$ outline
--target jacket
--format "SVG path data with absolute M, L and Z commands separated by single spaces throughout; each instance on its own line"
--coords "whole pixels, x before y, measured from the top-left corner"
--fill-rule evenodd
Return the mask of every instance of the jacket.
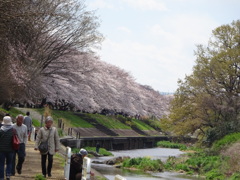
M 14 152 L 13 148 L 12 147 L 13 131 L 12 127 L 11 129 L 10 129 L 5 132 L 1 129 L 0 130 L 0 152 Z
M 42 142 L 47 141 L 48 138 L 48 149 L 49 154 L 53 155 L 55 154 L 55 150 L 57 150 L 57 152 L 60 148 L 60 142 L 58 133 L 56 128 L 54 127 L 50 127 L 52 128 L 48 129 L 45 127 L 41 127 L 38 132 L 36 139 L 35 148 L 36 148 L 38 149 L 38 145 Z M 48 135 L 49 136 L 49 140 L 48 137 Z M 50 136 L 49 134 L 50 132 Z

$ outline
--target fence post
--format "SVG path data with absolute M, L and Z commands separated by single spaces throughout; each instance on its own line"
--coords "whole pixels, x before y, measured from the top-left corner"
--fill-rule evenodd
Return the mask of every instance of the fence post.
M 127 179 L 119 175 L 116 175 L 114 179 L 115 180 L 125 180 Z
M 82 176 L 82 180 L 90 180 L 91 172 L 91 159 L 87 157 L 84 157 L 83 162 Z
M 32 131 L 30 136 L 30 140 L 33 141 L 35 141 L 35 127 L 32 127 Z
M 71 159 L 71 149 L 72 148 L 68 147 L 66 149 L 65 161 L 64 172 L 64 176 L 66 180 L 69 180 L 70 167 Z

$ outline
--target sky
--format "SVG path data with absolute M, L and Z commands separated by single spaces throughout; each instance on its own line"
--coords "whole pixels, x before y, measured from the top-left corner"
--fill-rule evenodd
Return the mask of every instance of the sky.
M 95 15 L 99 17 L 100 26 L 99 30 L 105 38 L 102 44 L 102 48 L 97 52 L 101 60 L 125 70 L 134 77 L 135 81 L 140 84 L 151 86 L 155 91 L 173 93 L 178 87 L 177 80 L 184 80 L 185 76 L 192 74 L 192 69 L 195 64 L 195 57 L 194 53 L 198 44 L 207 45 L 214 29 L 222 25 L 229 24 L 236 20 L 240 20 L 240 0 L 85 0 L 87 10 L 96 10 Z

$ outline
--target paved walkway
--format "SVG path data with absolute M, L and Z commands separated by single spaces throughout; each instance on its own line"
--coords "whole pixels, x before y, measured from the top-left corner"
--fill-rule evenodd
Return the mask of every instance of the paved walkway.
M 20 110 L 20 112 L 21 110 L 23 114 L 24 112 L 24 116 L 28 110 L 30 113 L 30 117 L 34 119 L 39 120 L 41 123 L 42 115 L 33 109 L 31 108 L 20 108 L 14 107 Z

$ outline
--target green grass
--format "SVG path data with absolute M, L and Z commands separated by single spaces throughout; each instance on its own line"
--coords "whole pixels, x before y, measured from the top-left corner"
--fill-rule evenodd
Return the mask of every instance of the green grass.
M 16 118 L 16 116 L 20 114 L 24 115 L 23 112 L 22 112 L 15 108 L 10 108 L 10 110 L 7 110 L 0 108 L 0 112 L 1 111 L 5 113 L 9 113 L 11 117 Z
M 89 123 L 89 119 L 93 119 L 97 121 L 100 124 L 110 129 L 131 129 L 132 125 L 141 130 L 154 130 L 154 128 L 140 120 L 130 118 L 119 115 L 115 116 L 107 116 L 99 114 L 81 113 L 76 113 L 68 111 L 52 110 L 50 110 L 51 115 L 54 119 L 54 123 L 56 124 L 58 119 L 63 119 L 65 125 L 69 127 L 93 128 L 95 126 Z M 19 115 L 17 114 L 22 114 L 22 112 L 14 108 L 11 108 L 9 112 L 3 109 L 0 109 L 0 111 L 2 111 L 5 113 L 10 113 L 12 117 Z M 40 124 L 39 120 L 33 119 L 33 125 L 36 127 L 40 127 L 41 123 Z M 40 113 L 40 114 L 44 114 L 44 108 L 39 108 L 37 109 L 33 109 L 36 111 Z
M 105 156 L 113 156 L 113 154 L 105 149 L 106 148 L 100 148 L 99 150 L 99 154 Z M 84 149 L 86 149 L 88 151 L 92 151 L 96 152 L 96 148 L 94 147 L 84 147 Z M 73 148 L 72 151 L 72 153 L 78 153 L 79 151 L 79 149 L 77 148 Z
M 185 145 L 177 143 L 173 143 L 169 141 L 159 141 L 158 143 L 157 141 L 157 146 L 160 147 L 170 148 L 174 148 L 182 150 L 186 150 L 187 148 Z
M 46 180 L 46 178 L 44 178 L 42 174 L 38 174 L 35 176 L 35 180 Z
M 163 164 L 161 160 L 160 159 L 154 160 L 151 159 L 147 157 L 139 157 L 137 158 L 125 159 L 123 162 L 122 166 L 126 168 L 134 168 L 139 169 L 145 171 L 153 171 L 157 172 L 155 171 L 162 172 L 163 170 Z
M 154 128 L 153 128 L 147 124 L 140 120 L 136 119 L 132 119 L 132 121 L 137 128 L 141 130 L 154 130 Z
M 240 141 L 240 133 L 234 133 L 227 135 L 221 139 L 213 143 L 212 148 L 213 151 L 219 151 L 225 147 L 230 145 L 238 141 Z
M 85 113 L 86 117 L 94 119 L 99 123 L 110 129 L 130 129 L 132 128 L 128 126 L 119 121 L 116 117 L 112 116 L 107 116 L 99 114 L 86 114 Z
M 73 127 L 91 128 L 95 127 L 89 123 L 85 120 L 78 116 L 73 114 L 73 112 L 68 111 L 52 110 L 51 113 L 52 113 L 51 116 L 53 117 L 55 122 L 58 122 L 55 120 L 62 119 L 67 122 L 67 123 Z M 44 109 L 36 109 L 39 113 L 43 114 L 44 113 Z

